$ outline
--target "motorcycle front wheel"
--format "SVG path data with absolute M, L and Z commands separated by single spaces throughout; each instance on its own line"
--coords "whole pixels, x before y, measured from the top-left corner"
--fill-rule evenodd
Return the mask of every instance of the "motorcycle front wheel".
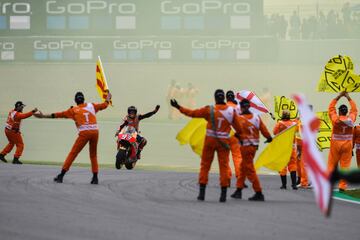
M 126 161 L 125 164 L 126 169 L 131 170 L 135 167 L 136 163 L 136 161 L 132 162 L 133 161 Z
M 119 149 L 116 156 L 116 161 L 115 165 L 116 169 L 121 169 L 121 167 L 124 163 L 126 159 L 126 149 Z

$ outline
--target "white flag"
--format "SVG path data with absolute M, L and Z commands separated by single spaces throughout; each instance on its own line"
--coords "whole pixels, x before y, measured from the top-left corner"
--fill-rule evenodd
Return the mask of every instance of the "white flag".
M 265 105 L 255 93 L 247 90 L 243 90 L 241 91 L 236 93 L 236 98 L 239 102 L 244 99 L 248 99 L 250 102 L 250 108 L 249 110 L 254 114 L 260 115 L 264 113 L 269 113 L 269 111 L 267 107 Z
M 306 166 L 307 173 L 309 176 L 312 183 L 316 202 L 321 211 L 328 217 L 330 213 L 332 188 L 329 180 L 329 176 L 326 165 L 322 158 L 321 154 L 317 147 L 316 140 L 318 129 L 320 125 L 320 121 L 311 110 L 304 97 L 300 95 L 294 95 L 293 98 L 296 102 L 299 110 L 302 124 L 302 151 L 304 162 Z

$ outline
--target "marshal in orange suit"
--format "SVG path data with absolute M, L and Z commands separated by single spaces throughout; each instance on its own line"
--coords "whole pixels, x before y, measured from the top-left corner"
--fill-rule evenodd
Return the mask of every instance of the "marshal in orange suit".
M 9 142 L 1 152 L 0 155 L 0 161 L 7 162 L 5 156 L 12 151 L 13 147 L 16 146 L 16 149 L 13 160 L 13 164 L 23 164 L 19 159 L 23 152 L 24 148 L 24 144 L 22 136 L 20 131 L 21 121 L 22 120 L 32 116 L 36 111 L 37 113 L 37 108 L 35 108 L 31 111 L 26 113 L 22 113 L 23 109 L 26 106 L 20 101 L 15 102 L 15 108 L 9 112 L 7 120 L 5 127 L 5 134 Z
M 78 137 L 75 142 L 64 163 L 60 174 L 59 174 L 53 180 L 58 183 L 62 183 L 65 173 L 69 170 L 72 163 L 80 152 L 88 142 L 89 143 L 90 157 L 93 176 L 90 184 L 98 184 L 98 171 L 97 152 L 97 148 L 99 132 L 96 117 L 96 113 L 99 111 L 107 108 L 111 100 L 111 94 L 109 93 L 104 103 L 97 104 L 93 103 L 85 103 L 85 99 L 82 92 L 77 92 L 75 96 L 75 101 L 77 105 L 65 111 L 49 114 L 33 114 L 37 117 L 42 118 L 66 118 L 73 119 L 75 123 L 78 130 Z
M 200 109 L 192 110 L 180 106 L 175 99 L 171 99 L 171 105 L 179 110 L 183 114 L 190 117 L 203 118 L 208 121 L 207 125 L 206 134 L 201 160 L 201 163 L 199 177 L 199 183 L 200 187 L 199 191 L 198 200 L 203 201 L 205 200 L 205 191 L 208 180 L 208 176 L 215 152 L 217 152 L 220 174 L 221 195 L 219 201 L 224 203 L 226 200 L 227 188 L 229 184 L 229 177 L 228 173 L 229 165 L 229 150 L 230 152 L 229 142 L 231 126 L 233 126 L 236 130 L 240 130 L 240 128 L 234 120 L 235 114 L 235 110 L 225 103 L 225 94 L 223 90 L 220 89 L 216 90 L 214 95 L 215 99 L 215 106 L 206 106 Z
M 281 179 L 282 184 L 280 188 L 281 189 L 286 189 L 287 187 L 287 171 L 291 172 L 290 173 L 291 183 L 292 189 L 297 190 L 296 178 L 297 164 L 297 151 L 295 139 L 294 135 L 294 140 L 292 152 L 290 158 L 290 160 L 287 166 L 279 172 Z M 287 110 L 283 110 L 282 114 L 282 118 L 276 124 L 273 130 L 273 134 L 275 135 L 293 126 L 297 127 L 298 129 L 298 125 L 297 120 L 291 120 L 290 117 L 290 112 Z
M 350 98 L 349 94 L 345 92 L 341 92 L 336 98 L 331 101 L 328 110 L 329 116 L 332 122 L 333 127 L 330 145 L 330 150 L 328 158 L 328 170 L 332 172 L 340 162 L 340 167 L 343 169 L 349 169 L 351 164 L 353 143 L 353 129 L 356 118 L 358 111 L 355 102 Z M 348 107 L 343 104 L 339 106 L 338 110 L 339 114 L 337 114 L 336 109 L 336 105 L 338 101 L 342 97 L 346 97 L 349 102 L 350 106 L 350 112 L 348 115 Z M 338 187 L 339 187 L 339 191 L 345 191 L 347 187 L 347 184 L 345 180 L 340 180 Z
M 268 130 L 263 122 L 259 116 L 251 113 L 250 108 L 250 102 L 248 99 L 244 99 L 240 102 L 241 114 L 236 116 L 235 121 L 240 127 L 240 131 L 237 131 L 236 134 L 239 138 L 241 147 L 240 148 L 242 159 L 240 167 L 240 174 L 237 180 L 237 188 L 235 192 L 230 197 L 237 199 L 242 199 L 242 190 L 244 187 L 245 178 L 247 178 L 252 184 L 255 194 L 247 200 L 254 201 L 263 201 L 265 200 L 260 183 L 258 176 L 257 176 L 253 161 L 259 144 L 260 132 L 267 139 L 266 142 L 271 142 L 272 138 Z

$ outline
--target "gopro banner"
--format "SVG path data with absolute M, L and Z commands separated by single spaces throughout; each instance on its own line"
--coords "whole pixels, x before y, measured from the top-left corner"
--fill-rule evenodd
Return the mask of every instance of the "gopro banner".
M 215 62 L 262 62 L 271 61 L 276 54 L 276 40 L 272 38 L 241 37 L 146 37 L 66 37 L 0 37 L 0 62 L 54 62 L 91 62 L 95 61 L 98 55 L 102 56 L 103 61 L 112 62 L 121 62 L 125 63 L 132 62 Z
M 149 1 L 139 0 L 24 0 L 9 0 L 5 1 L 0 0 L 0 34 L 4 36 L 13 35 L 29 36 L 34 35 L 38 36 L 61 35 L 138 35 L 205 35 L 214 34 L 244 36 L 262 35 L 263 31 L 263 0 L 153 0 Z

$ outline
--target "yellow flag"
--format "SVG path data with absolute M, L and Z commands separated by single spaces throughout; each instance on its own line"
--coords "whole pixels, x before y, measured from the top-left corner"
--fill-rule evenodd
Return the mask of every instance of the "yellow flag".
M 281 119 L 283 109 L 284 110 L 289 110 L 290 112 L 290 119 L 295 119 L 299 117 L 298 109 L 295 103 L 292 99 L 287 98 L 284 96 L 276 96 L 274 97 L 275 105 L 274 103 L 275 109 L 275 118 L 277 122 L 280 118 Z
M 331 148 L 330 147 L 331 136 L 332 130 L 332 123 L 330 119 L 329 115 L 327 111 L 323 111 L 325 112 L 317 112 L 316 115 L 320 121 L 320 125 L 317 136 L 317 145 L 320 150 L 327 149 Z
M 108 85 L 107 83 L 105 74 L 100 57 L 101 56 L 98 56 L 98 60 L 96 66 L 96 87 L 100 97 L 103 101 L 105 101 L 109 91 Z M 111 101 L 110 104 L 112 105 Z
M 206 134 L 206 128 L 207 122 L 205 119 L 199 118 L 192 118 L 188 123 L 177 135 L 176 138 L 179 142 L 181 145 L 188 144 L 189 144 L 194 152 L 200 156 L 201 156 L 204 142 Z
M 272 142 L 267 145 L 267 146 L 260 155 L 255 163 L 255 168 L 258 169 L 261 167 L 265 167 L 271 170 L 276 171 L 280 171 L 287 165 L 290 160 L 291 155 L 293 147 L 296 128 L 296 125 L 295 125 L 283 131 L 274 137 Z
M 190 139 L 196 130 L 200 127 L 206 128 L 207 121 L 205 119 L 197 118 L 192 118 L 182 130 L 177 134 L 176 138 L 179 142 L 181 145 L 188 144 L 190 141 Z
M 352 60 L 349 56 L 343 56 L 339 55 L 330 59 L 326 65 L 318 83 L 317 90 L 319 92 L 340 92 L 344 91 L 349 92 L 360 92 L 360 76 L 354 73 L 354 66 Z
M 188 144 L 189 144 L 193 151 L 195 153 L 200 156 L 202 155 L 202 152 L 206 135 L 206 130 L 207 122 L 205 119 L 197 118 L 192 118 L 187 124 L 177 135 L 176 138 L 179 142 L 181 145 Z M 232 136 L 235 134 L 231 129 L 230 136 Z
M 205 124 L 200 125 L 192 135 L 189 142 L 192 149 L 197 155 L 201 156 L 202 154 L 204 144 L 206 133 L 206 125 L 207 123 L 204 119 L 205 123 Z

